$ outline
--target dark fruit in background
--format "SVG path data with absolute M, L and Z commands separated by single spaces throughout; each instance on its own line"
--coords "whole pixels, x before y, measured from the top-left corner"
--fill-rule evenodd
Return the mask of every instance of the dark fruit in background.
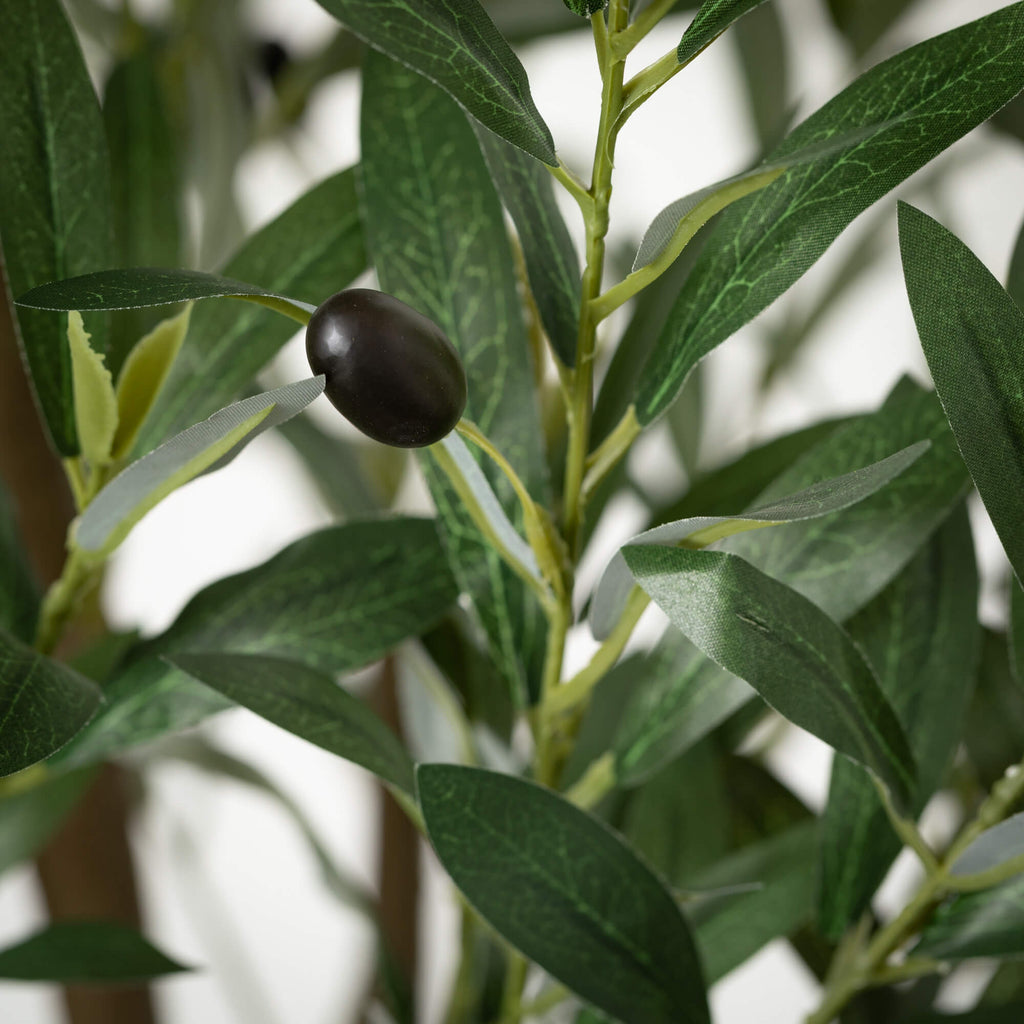
M 306 330 L 306 353 L 312 372 L 326 375 L 325 393 L 333 405 L 357 428 L 375 440 L 397 447 L 422 447 L 440 440 L 453 429 L 465 409 L 467 389 L 465 373 L 459 355 L 442 330 L 432 320 L 390 295 L 369 289 L 349 289 L 331 296 L 313 313 Z

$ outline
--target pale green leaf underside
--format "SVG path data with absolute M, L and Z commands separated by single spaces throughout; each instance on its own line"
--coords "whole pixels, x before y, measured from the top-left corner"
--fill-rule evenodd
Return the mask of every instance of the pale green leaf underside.
M 261 432 L 295 415 L 322 392 L 325 378 L 321 376 L 294 383 L 238 402 L 176 436 L 157 449 L 130 465 L 102 489 L 79 519 L 73 540 L 80 550 L 99 555 L 113 550 L 143 516 L 171 492 L 202 473 L 213 471 L 225 465 Z
M 870 70 L 801 125 L 768 158 L 773 161 L 802 148 L 866 129 L 871 133 L 840 152 L 789 170 L 771 185 L 731 206 L 724 214 L 683 289 L 642 375 L 636 407 L 640 423 L 649 424 L 669 407 L 695 364 L 792 285 L 818 258 L 855 216 L 1001 107 L 1024 86 L 1024 4 L 1016 3 L 977 21 L 914 46 Z
M 1024 855 L 1024 813 L 1017 813 L 979 835 L 956 860 L 951 869 L 952 875 L 968 875 L 984 871 Z
M 623 556 L 637 580 L 682 631 L 711 659 L 752 685 L 779 713 L 870 770 L 889 788 L 897 805 L 906 807 L 914 785 L 916 769 L 904 732 L 869 665 L 845 632 L 818 607 L 792 589 L 729 553 L 653 547 L 626 547 Z
M 615 833 L 553 792 L 518 778 L 481 770 L 443 765 L 421 765 L 417 770 L 417 786 L 427 832 L 442 864 L 470 903 L 509 942 L 584 999 L 626 1024 L 706 1024 L 709 1020 L 699 960 L 687 925 L 667 888 Z
M 547 164 L 555 165 L 557 160 L 551 135 L 532 99 L 526 73 L 518 59 L 477 0 L 317 0 L 325 9 L 370 45 L 436 83 L 488 129 Z
M 936 221 L 905 203 L 899 205 L 900 245 L 908 294 L 922 346 L 940 399 L 959 448 L 1019 581 L 1024 579 L 1024 392 L 1024 360 L 1021 355 L 1024 332 L 1024 312 L 965 244 Z
M 68 315 L 67 337 L 72 359 L 72 376 L 76 429 L 82 454 L 94 468 L 108 462 L 118 424 L 118 405 L 110 372 L 105 365 L 102 355 L 93 350 L 80 313 L 73 310 Z
M 630 539 L 628 545 L 655 545 L 666 546 L 678 543 L 696 549 L 741 532 L 819 517 L 845 509 L 878 491 L 922 456 L 930 445 L 924 440 L 873 464 L 835 478 L 821 481 L 787 497 L 779 499 L 734 516 L 694 517 L 656 527 Z M 592 632 L 597 639 L 604 639 L 611 631 L 622 612 L 633 584 L 621 550 L 611 560 L 600 580 L 591 604 L 590 621 Z
M 912 955 L 952 961 L 977 957 L 1020 956 L 1024 951 L 1024 874 L 1011 881 L 990 889 L 961 896 L 937 911 L 932 921 L 922 933 L 921 940 L 912 951 Z

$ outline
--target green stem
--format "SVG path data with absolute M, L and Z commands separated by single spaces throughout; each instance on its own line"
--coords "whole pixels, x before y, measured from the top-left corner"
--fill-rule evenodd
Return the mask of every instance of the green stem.
M 575 556 L 578 548 L 583 516 L 583 478 L 589 445 L 593 398 L 593 364 L 598 320 L 593 316 L 592 303 L 600 295 L 605 259 L 605 237 L 607 233 L 618 116 L 621 110 L 624 69 L 623 59 L 612 56 L 603 19 L 596 14 L 593 19 L 595 38 L 603 79 L 601 111 L 590 193 L 594 204 L 585 214 L 586 240 L 586 265 L 582 280 L 581 308 L 573 382 L 572 402 L 568 411 L 569 435 L 564 487 L 564 533 L 570 551 Z M 611 38 L 625 29 L 628 22 L 628 1 L 610 0 L 607 31 Z
M 552 175 L 576 201 L 585 217 L 589 214 L 593 204 L 593 198 L 583 182 L 578 177 L 568 166 L 560 162 L 557 166 L 546 165 L 548 170 Z
M 79 549 L 72 546 L 60 578 L 51 585 L 42 603 L 35 641 L 36 649 L 45 654 L 51 653 L 58 643 L 66 625 L 89 587 L 97 581 L 101 566 L 95 561 L 89 558 Z
M 932 874 L 938 870 L 939 864 L 938 860 L 913 821 L 899 814 L 892 802 L 888 788 L 872 774 L 871 777 L 893 829 L 904 844 L 918 856 L 928 874 Z
M 475 952 L 476 943 L 475 930 L 476 926 L 473 912 L 464 901 L 461 906 L 460 959 L 458 971 L 454 982 L 447 1012 L 444 1019 L 444 1024 L 463 1024 L 470 1019 L 475 1000 L 475 985 L 474 978 L 476 957 Z
M 606 476 L 629 450 L 634 441 L 643 430 L 636 416 L 634 405 L 630 405 L 618 424 L 589 456 L 586 462 L 586 473 L 583 481 L 584 501 L 595 491 Z
M 861 955 L 852 957 L 845 970 L 838 971 L 827 988 L 820 1008 L 805 1019 L 805 1024 L 829 1024 L 856 994 L 866 988 L 889 982 L 900 965 L 887 965 L 887 958 L 921 929 L 948 893 L 959 891 L 966 882 L 968 888 L 984 876 L 995 878 L 994 884 L 1012 875 L 998 878 L 996 870 L 960 877 L 950 876 L 950 868 L 978 836 L 1004 819 L 1024 793 L 1024 761 L 1008 770 L 983 803 L 973 821 L 964 828 L 943 857 L 928 874 L 913 897 L 896 918 L 878 932 Z M 999 865 L 1006 872 L 1016 873 L 1017 864 Z M 939 970 L 942 964 L 927 962 L 932 969 Z M 916 960 L 923 974 L 926 964 Z
M 634 587 L 631 591 L 623 612 L 612 631 L 594 654 L 589 663 L 572 678 L 549 693 L 542 706 L 542 715 L 551 719 L 571 709 L 585 700 L 597 683 L 617 661 L 632 634 L 637 623 L 650 602 L 650 597 L 638 587 Z
M 614 54 L 623 60 L 637 44 L 643 38 L 675 7 L 678 0 L 653 0 L 644 10 L 639 13 L 633 23 L 623 30 L 613 42 Z
M 607 752 L 592 762 L 581 778 L 565 793 L 566 799 L 585 810 L 593 807 L 615 786 L 617 779 L 614 754 Z
M 514 1024 L 522 1017 L 522 993 L 526 980 L 528 964 L 526 960 L 517 952 L 510 950 L 508 954 L 505 983 L 500 1013 L 500 1024 Z

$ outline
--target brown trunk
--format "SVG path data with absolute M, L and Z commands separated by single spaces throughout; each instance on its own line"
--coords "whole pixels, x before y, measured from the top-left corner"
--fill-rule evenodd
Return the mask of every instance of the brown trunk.
M 5 281 L 0 284 L 0 407 L 0 472 L 10 491 L 26 548 L 41 583 L 46 586 L 60 574 L 64 559 L 65 535 L 75 510 L 63 471 L 45 436 L 25 378 L 15 337 Z M 122 777 L 112 767 L 100 773 L 90 792 L 38 861 L 39 875 L 52 919 L 87 916 L 138 924 L 139 917 L 136 888 L 126 827 L 127 809 Z M 148 990 L 66 989 L 66 1004 L 71 1024 L 149 1024 L 155 1019 Z
M 419 860 L 419 834 L 400 807 L 382 786 L 382 808 L 380 828 L 380 884 L 379 911 L 382 936 L 398 970 L 414 991 L 418 958 L 418 937 L 420 881 Z M 390 727 L 401 737 L 402 733 L 394 660 L 389 657 L 383 663 L 376 690 L 377 710 Z

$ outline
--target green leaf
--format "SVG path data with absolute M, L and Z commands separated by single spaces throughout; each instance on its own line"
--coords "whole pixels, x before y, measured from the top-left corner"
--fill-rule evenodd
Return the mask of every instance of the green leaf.
M 973 253 L 948 230 L 910 205 L 899 203 L 900 246 L 908 295 L 921 341 L 937 391 L 960 450 L 1018 579 L 1024 582 L 1024 526 L 1020 513 L 1024 500 L 1024 369 L 1019 352 L 1024 330 L 1024 313 Z
M 127 457 L 170 372 L 188 331 L 192 308 L 190 303 L 180 314 L 163 320 L 137 342 L 128 354 L 117 382 L 116 391 L 118 414 L 118 427 L 114 440 L 112 454 L 115 459 Z
M 1008 818 L 985 831 L 967 847 L 951 867 L 951 875 L 967 875 L 982 872 L 1019 857 L 1024 853 L 1024 813 L 1019 813 Z
M 684 636 L 670 629 L 657 647 L 638 664 L 616 666 L 612 673 L 622 672 L 631 682 L 630 695 L 617 720 L 610 747 L 615 757 L 616 781 L 623 786 L 636 785 L 693 745 L 756 695 L 749 685 L 705 656 Z
M 261 282 L 270 294 L 294 296 L 305 307 L 314 307 L 351 282 L 367 265 L 353 167 L 330 177 L 305 193 L 278 217 L 249 238 L 224 268 L 224 274 L 231 279 Z M 188 334 L 160 396 L 136 443 L 135 454 L 150 450 L 167 437 L 204 418 L 243 392 L 248 383 L 296 332 L 296 324 L 282 317 L 271 317 L 256 306 L 239 307 L 233 303 L 202 303 L 194 310 Z
M 427 764 L 417 769 L 417 784 L 428 835 L 443 866 L 472 905 L 511 944 L 587 1001 L 627 1024 L 709 1022 L 699 961 L 687 925 L 665 886 L 616 834 L 551 791 L 519 779 L 477 769 Z
M 1020 582 L 1010 579 L 1010 626 L 1008 636 L 1010 652 L 1010 668 L 1016 679 L 1018 685 L 1024 690 L 1024 587 Z
M 810 598 L 838 622 L 849 617 L 883 589 L 910 560 L 962 499 L 970 482 L 937 399 L 906 378 L 897 385 L 878 413 L 856 418 L 835 431 L 782 474 L 756 500 L 760 506 L 823 478 L 840 475 L 920 440 L 931 440 L 930 449 L 887 487 L 847 510 L 805 525 L 797 523 L 738 535 L 723 542 L 726 548 Z
M 575 365 L 580 300 L 581 278 L 577 253 L 554 197 L 552 179 L 543 167 L 523 152 L 474 122 L 473 126 L 488 166 L 504 202 L 515 224 L 521 245 L 530 287 L 544 327 L 555 353 L 566 367 Z
M 99 492 L 78 520 L 74 538 L 75 547 L 101 556 L 114 550 L 142 517 L 169 494 L 200 474 L 215 471 L 228 463 L 251 441 L 262 432 L 296 414 L 324 391 L 323 375 L 290 384 L 236 403 L 176 436 L 152 452 L 128 466 Z
M 761 4 L 765 0 L 704 0 L 684 34 L 677 49 L 677 58 L 680 64 L 686 63 L 714 41 L 716 37 L 749 11 Z
M 1024 874 L 1000 886 L 960 896 L 938 910 L 913 950 L 913 955 L 953 961 L 977 957 L 996 957 L 1015 956 L 1024 953 Z
M 1009 648 L 1006 635 L 983 628 L 981 654 L 976 688 L 966 721 L 965 743 L 971 764 L 981 786 L 987 790 L 1002 777 L 1006 767 L 1019 761 L 1024 744 L 1024 692 L 1013 675 L 1009 662 Z
M 708 657 L 751 684 L 774 709 L 851 759 L 869 768 L 890 790 L 897 805 L 907 806 L 915 781 L 915 766 L 904 732 L 869 665 L 847 634 L 814 604 L 784 584 L 764 574 L 735 555 L 719 552 L 630 546 L 623 552 L 634 577 L 676 624 Z
M 104 358 L 91 347 L 89 334 L 85 331 L 81 315 L 76 310 L 68 313 L 67 339 L 71 353 L 76 430 L 82 455 L 95 467 L 108 463 L 118 423 L 118 405 L 110 372 L 104 364 Z
M 915 0 L 827 0 L 826 5 L 836 26 L 847 38 L 854 48 L 855 54 L 861 56 L 869 51 Z
M 737 24 L 735 35 L 749 110 L 762 153 L 775 147 L 790 126 L 794 112 L 791 106 L 789 64 L 786 34 L 776 5 L 763 5 L 751 10 L 750 16 L 741 18 Z
M 103 117 L 110 156 L 115 265 L 126 266 L 174 267 L 182 263 L 182 187 L 177 135 L 172 129 L 159 77 L 162 53 L 147 39 L 138 50 L 117 63 L 107 80 L 103 100 Z M 118 366 L 137 339 L 154 327 L 158 318 L 150 311 L 141 311 L 112 317 L 112 346 Z
M 588 17 L 596 12 L 603 11 L 608 4 L 608 0 L 563 0 L 566 6 L 574 13 L 583 17 Z
M 191 969 L 171 959 L 154 947 L 134 929 L 120 923 L 79 920 L 54 923 L 17 944 L 0 950 L 0 977 L 25 981 L 45 981 L 72 984 L 94 983 L 103 985 L 139 982 Z
M 45 284 L 31 290 L 17 300 L 18 305 L 36 309 L 65 310 L 104 310 L 166 305 L 215 297 L 239 298 L 272 308 L 294 319 L 304 320 L 314 309 L 313 305 L 273 293 L 260 286 L 200 271 L 149 267 L 135 267 L 100 271 Z
M 753 448 L 736 459 L 698 478 L 680 500 L 659 513 L 659 518 L 666 522 L 699 515 L 725 515 L 729 509 L 750 507 L 758 496 L 779 476 L 807 452 L 849 420 L 847 419 L 824 420 L 789 434 L 782 435 Z
M 349 694 L 323 672 L 280 658 L 246 654 L 180 653 L 166 657 L 169 663 L 225 696 L 288 731 L 326 750 L 367 769 L 409 796 L 414 796 L 413 762 L 397 737 L 367 705 Z
M 976 613 L 978 581 L 967 511 L 962 506 L 893 582 L 847 624 L 847 630 L 868 659 L 905 730 L 919 771 L 910 809 L 917 816 L 944 779 L 961 734 L 977 670 L 980 636 Z M 903 844 L 891 828 L 877 791 L 863 772 L 843 759 L 834 760 L 829 798 L 822 824 L 819 906 L 820 927 L 828 937 L 838 937 L 866 908 Z
M 835 478 L 821 480 L 789 496 L 732 516 L 696 517 L 662 525 L 635 536 L 626 543 L 631 546 L 680 544 L 689 548 L 698 549 L 737 533 L 825 516 L 842 510 L 868 497 L 886 485 L 920 458 L 929 446 L 928 442 L 920 442 L 877 462 Z M 622 613 L 633 585 L 631 577 L 621 551 L 611 559 L 596 588 L 591 605 L 590 618 L 591 630 L 598 640 L 608 636 Z
M 709 984 L 713 983 L 742 963 L 773 939 L 791 934 L 811 918 L 815 883 L 814 865 L 817 843 L 815 822 L 807 822 L 796 826 L 777 836 L 750 845 L 727 857 L 692 880 L 691 886 L 697 889 L 713 890 L 750 883 L 760 883 L 752 891 L 701 899 L 687 909 L 694 928 Z
M 1006 289 L 1018 306 L 1024 308 L 1024 223 L 1018 233 L 1008 272 Z
M 30 644 L 35 635 L 40 599 L 39 588 L 33 571 L 28 560 L 26 546 L 19 531 L 14 505 L 0 477 L 0 629 L 7 630 L 20 640 Z
M 531 355 L 523 322 L 504 215 L 475 135 L 457 105 L 429 82 L 395 62 L 370 51 L 364 63 L 362 113 L 362 193 L 368 245 L 383 288 L 424 313 L 442 328 L 463 357 L 468 381 L 467 415 L 506 456 L 535 499 L 546 501 L 548 489 Z M 442 523 L 443 535 L 460 589 L 470 596 L 490 641 L 493 657 L 521 704 L 538 679 L 546 626 L 538 603 L 477 530 L 450 484 L 428 457 L 422 463 Z M 487 459 L 482 468 L 509 519 L 518 527 L 521 518 L 518 500 L 504 475 Z
M 413 5 L 406 0 L 318 0 L 320 4 L 366 43 L 440 86 L 463 108 L 490 130 L 548 165 L 558 163 L 550 132 L 533 102 L 524 68 L 477 0 L 421 0 Z
M 792 285 L 860 212 L 1002 106 L 1024 86 L 1024 4 L 1016 3 L 967 25 L 914 46 L 868 71 L 790 134 L 768 159 L 773 161 L 844 133 L 866 132 L 846 149 L 788 171 L 770 186 L 728 208 L 681 293 L 642 377 L 636 412 L 641 423 L 650 423 L 670 405 L 696 363 Z
M 5 632 L 0 631 L 0 776 L 11 775 L 43 760 L 65 745 L 90 719 L 102 701 L 99 689 L 92 682 L 68 667 L 39 653 Z
M 4 141 L 4 154 L 0 166 L 0 231 L 7 281 L 14 296 L 40 283 L 106 266 L 110 257 L 110 204 L 108 159 L 99 107 L 78 45 L 59 0 L 40 0 L 29 5 L 18 0 L 0 0 L 0 22 L 4 27 L 4 57 L 0 65 L 0 136 Z M 63 456 L 78 454 L 72 397 L 71 362 L 62 325 L 55 318 L 24 310 L 17 311 L 18 327 L 33 386 L 55 446 Z M 107 348 L 106 325 L 99 319 L 93 326 L 95 350 L 103 354 Z
M 40 766 L 21 775 L 8 779 L 0 792 L 0 875 L 8 869 L 32 858 L 46 843 L 76 805 L 95 775 L 94 769 L 88 768 L 67 772 L 47 772 Z M 33 772 L 39 773 L 39 778 L 32 778 Z
M 220 580 L 196 594 L 167 631 L 137 648 L 132 663 L 106 688 L 108 707 L 61 758 L 68 764 L 85 763 L 171 731 L 189 727 L 227 706 L 224 699 L 158 660 L 161 655 L 195 651 L 261 655 L 297 661 L 326 673 L 340 673 L 357 669 L 381 657 L 402 640 L 426 632 L 445 615 L 457 596 L 433 520 L 397 518 L 338 525 L 306 536 L 254 569 Z

